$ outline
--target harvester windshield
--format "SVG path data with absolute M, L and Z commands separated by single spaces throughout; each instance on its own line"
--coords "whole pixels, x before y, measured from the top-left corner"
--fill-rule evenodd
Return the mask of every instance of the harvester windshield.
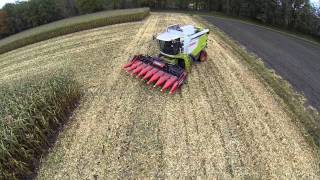
M 171 41 L 164 41 L 160 40 L 158 41 L 159 43 L 160 51 L 163 53 L 170 55 L 176 55 L 180 53 L 180 49 L 182 48 L 182 44 L 181 44 L 179 39 Z

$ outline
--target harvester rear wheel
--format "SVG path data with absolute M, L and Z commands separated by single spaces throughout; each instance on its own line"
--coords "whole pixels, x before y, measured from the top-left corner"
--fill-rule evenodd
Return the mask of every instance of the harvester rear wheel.
M 207 61 L 208 57 L 207 52 L 204 50 L 203 49 L 200 53 L 199 60 L 200 62 L 204 62 Z

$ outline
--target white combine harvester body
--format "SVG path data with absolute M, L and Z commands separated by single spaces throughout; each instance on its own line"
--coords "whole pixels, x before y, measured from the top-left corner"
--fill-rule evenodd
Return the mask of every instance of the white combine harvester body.
M 208 29 L 204 29 L 200 31 L 199 30 L 199 29 L 192 25 L 187 25 L 183 26 L 179 25 L 172 25 L 167 28 L 166 32 L 163 32 L 155 38 L 159 41 L 163 41 L 167 42 L 176 40 L 181 42 L 182 44 L 183 50 L 182 48 L 182 53 L 187 54 L 191 54 L 198 45 L 200 37 L 203 35 L 208 33 L 209 31 Z M 172 56 L 170 55 L 165 53 L 160 50 L 161 54 L 168 56 Z
M 124 69 L 133 76 L 140 78 L 150 84 L 154 83 L 154 87 L 159 87 L 164 92 L 168 90 L 170 94 L 173 94 L 185 81 L 189 72 L 191 71 L 191 65 L 195 62 L 205 62 L 208 57 L 206 50 L 209 30 L 191 25 L 172 25 L 167 28 L 166 31 L 153 38 L 157 40 L 160 52 L 158 56 L 139 55 L 135 55 L 128 63 L 124 65 Z

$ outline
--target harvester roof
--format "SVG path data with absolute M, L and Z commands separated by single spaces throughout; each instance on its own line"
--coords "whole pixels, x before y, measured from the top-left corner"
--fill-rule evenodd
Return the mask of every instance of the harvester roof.
M 174 26 L 170 26 L 167 30 L 166 32 L 160 34 L 157 38 L 159 40 L 166 41 L 170 41 L 183 37 L 192 35 L 196 33 L 196 28 L 194 26 L 190 25 L 180 26 L 181 25 L 176 25 Z

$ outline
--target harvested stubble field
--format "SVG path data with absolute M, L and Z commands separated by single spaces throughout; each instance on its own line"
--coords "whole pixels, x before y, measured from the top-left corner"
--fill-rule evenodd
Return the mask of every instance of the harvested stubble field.
M 150 14 L 150 8 L 137 8 L 135 9 L 129 9 L 113 10 L 105 11 L 83 15 L 73 17 L 64 19 L 29 29 L 0 40 L 0 54 L 31 44 L 59 36 L 76 32 L 89 29 L 100 27 L 108 25 L 129 22 L 138 21 L 143 19 Z
M 151 90 L 144 83 L 125 74 L 121 68 L 129 56 L 140 53 L 157 54 L 157 47 L 151 40 L 153 35 L 161 31 L 168 25 L 177 23 L 190 24 L 198 23 L 192 17 L 181 14 L 154 13 L 144 21 L 109 26 L 76 33 L 48 40 L 0 55 L 0 83 L 40 73 L 54 72 L 62 68 L 68 68 L 75 72 L 76 79 L 83 85 L 84 95 L 79 106 L 49 154 L 43 161 L 37 179 L 100 179 L 157 177 L 204 176 L 227 178 L 235 177 L 264 178 L 297 178 L 318 179 L 320 174 L 317 150 L 307 142 L 303 128 L 295 123 L 289 116 L 281 99 L 255 75 L 245 63 L 228 48 L 226 44 L 213 32 L 209 36 L 208 52 L 210 57 L 208 61 L 194 66 L 187 83 L 180 92 L 172 96 Z

